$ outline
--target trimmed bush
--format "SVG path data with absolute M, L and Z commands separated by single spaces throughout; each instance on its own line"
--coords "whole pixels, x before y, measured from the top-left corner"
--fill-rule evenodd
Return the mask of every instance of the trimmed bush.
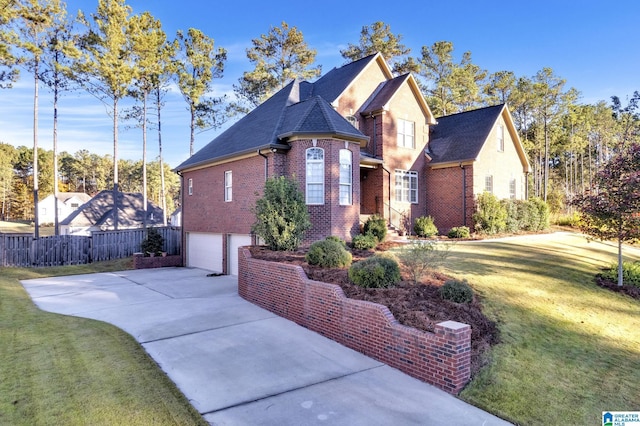
M 344 245 L 339 240 L 329 239 L 330 237 L 324 240 L 314 242 L 310 247 L 305 257 L 306 261 L 311 265 L 316 265 L 329 268 L 338 267 L 345 267 L 350 265 L 352 261 L 352 255 L 346 250 Z
M 439 289 L 441 298 L 455 303 L 470 303 L 473 299 L 473 291 L 468 284 L 466 280 L 457 280 L 453 279 L 445 282 L 445 284 Z
M 416 218 L 414 226 L 414 231 L 417 236 L 422 237 L 430 237 L 434 236 L 438 234 L 438 230 L 434 223 L 432 216 L 423 216 Z
M 364 235 L 360 234 L 353 237 L 352 244 L 353 248 L 360 250 L 369 250 L 374 248 L 377 246 L 378 242 L 377 238 L 373 234 L 368 234 Z
M 362 261 L 354 263 L 350 268 L 348 272 L 349 279 L 355 284 L 361 287 L 370 288 L 386 288 L 394 286 L 401 279 L 399 265 L 393 258 L 386 256 L 376 255 L 368 258 Z
M 461 227 L 455 227 L 450 229 L 448 233 L 448 237 L 451 238 L 469 238 L 470 236 L 470 230 L 468 227 L 464 226 L 459 226 Z
M 382 242 L 386 236 L 387 230 L 387 225 L 386 220 L 382 217 L 378 215 L 373 215 L 368 218 L 364 225 L 363 232 L 365 234 L 371 234 L 375 236 L 378 242 Z
M 271 250 L 281 251 L 297 249 L 306 230 L 311 227 L 310 219 L 304 196 L 297 183 L 294 179 L 282 176 L 268 179 L 265 182 L 263 197 L 257 200 L 253 211 L 256 217 L 256 221 L 252 227 L 252 231 L 265 241 Z
M 339 243 L 344 247 L 346 248 L 346 242 L 339 237 L 337 236 L 329 236 L 325 239 L 328 240 L 335 241 Z
M 488 192 L 484 192 L 477 197 L 477 211 L 473 216 L 476 230 L 485 234 L 494 234 L 505 231 L 506 226 L 507 212 L 502 204 L 495 195 Z

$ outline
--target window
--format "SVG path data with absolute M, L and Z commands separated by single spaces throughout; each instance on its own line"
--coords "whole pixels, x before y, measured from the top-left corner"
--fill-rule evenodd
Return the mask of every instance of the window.
M 491 193 L 493 193 L 493 176 L 491 175 L 487 175 L 485 178 L 485 191 Z
M 339 201 L 340 205 L 352 205 L 352 152 L 346 149 L 340 149 L 340 172 L 339 195 Z
M 192 195 L 193 193 L 193 180 L 194 179 L 190 178 L 188 180 L 188 195 Z
M 397 126 L 398 130 L 397 134 L 398 146 L 408 148 L 415 148 L 414 139 L 414 131 L 415 127 L 414 122 L 401 119 L 398 119 Z
M 77 203 L 72 203 L 70 204 L 71 208 L 78 208 L 79 206 L 79 204 Z
M 232 201 L 232 171 L 225 171 L 224 180 L 225 189 L 224 192 L 224 198 L 225 202 L 229 202 Z
M 306 150 L 306 204 L 324 204 L 324 149 L 314 147 Z
M 411 171 L 395 170 L 395 197 L 396 201 L 401 202 L 418 203 L 418 175 L 416 171 Z
M 514 178 L 513 177 L 510 181 L 509 189 L 510 195 L 510 199 L 516 199 L 516 179 Z
M 504 152 L 504 126 L 500 124 L 497 128 L 497 148 L 498 152 Z

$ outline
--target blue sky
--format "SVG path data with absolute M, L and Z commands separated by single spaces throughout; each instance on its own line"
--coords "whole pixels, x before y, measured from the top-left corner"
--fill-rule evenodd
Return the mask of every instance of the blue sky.
M 540 0 L 535 2 L 479 1 L 415 1 L 393 2 L 374 0 L 367 2 L 351 2 L 328 0 L 317 3 L 278 1 L 274 2 L 182 0 L 178 2 L 159 0 L 128 0 L 135 14 L 149 10 L 162 24 L 170 39 L 178 29 L 198 28 L 214 39 L 216 46 L 227 48 L 228 56 L 224 77 L 216 81 L 213 95 L 232 94 L 232 86 L 243 72 L 252 69 L 245 53 L 252 40 L 284 21 L 302 31 L 309 46 L 317 50 L 316 63 L 322 65 L 323 73 L 345 62 L 339 52 L 349 43 L 357 43 L 363 26 L 380 20 L 390 25 L 392 32 L 403 35 L 402 42 L 412 49 L 411 55 L 418 56 L 422 46 L 443 40 L 453 42 L 456 62 L 464 51 L 472 51 L 472 62 L 491 72 L 510 70 L 521 76 L 531 77 L 543 67 L 548 67 L 582 93 L 581 103 L 594 103 L 602 99 L 609 104 L 610 96 L 617 95 L 623 99 L 640 89 L 640 33 L 637 28 L 640 11 L 640 2 L 633 0 L 609 2 L 596 1 Z M 64 95 L 59 104 L 59 150 L 73 153 L 83 148 L 101 155 L 113 153 L 111 120 L 101 102 L 82 92 Z M 0 143 L 33 146 L 33 78 L 24 72 L 23 77 L 12 90 L 0 90 Z M 187 158 L 189 150 L 189 119 L 185 104 L 179 93 L 168 94 L 163 112 L 163 148 L 165 160 L 173 167 Z M 39 146 L 52 150 L 52 100 L 46 88 L 41 87 Z M 142 159 L 142 137 L 139 129 L 127 129 L 123 124 L 120 129 L 119 158 Z M 67 0 L 68 11 L 74 14 L 79 8 L 88 14 L 96 10 L 97 0 Z M 196 150 L 203 147 L 222 130 L 210 130 L 196 135 Z M 147 159 L 153 159 L 158 154 L 156 135 L 150 134 L 148 143 Z

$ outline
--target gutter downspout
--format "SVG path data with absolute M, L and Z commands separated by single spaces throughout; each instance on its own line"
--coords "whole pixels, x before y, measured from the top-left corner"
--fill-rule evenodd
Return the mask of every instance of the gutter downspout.
M 463 226 L 467 226 L 466 205 L 466 169 L 465 167 L 461 162 L 459 166 L 462 170 L 462 197 L 463 219 Z
M 268 178 L 268 157 L 264 154 L 258 149 L 257 151 L 258 155 L 264 158 L 265 160 L 265 182 Z
M 181 212 L 180 217 L 180 221 L 179 225 L 181 230 L 181 241 L 182 251 L 181 255 L 182 259 L 182 265 L 187 266 L 187 254 L 186 235 L 184 229 L 184 217 L 185 213 L 184 202 L 184 180 L 183 173 L 180 171 L 175 172 L 179 175 L 181 183 L 180 188 L 180 204 L 181 202 L 180 208 Z

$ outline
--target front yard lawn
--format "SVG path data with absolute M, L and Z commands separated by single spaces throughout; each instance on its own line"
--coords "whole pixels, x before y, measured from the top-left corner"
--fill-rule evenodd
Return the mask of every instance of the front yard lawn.
M 492 348 L 490 364 L 478 374 L 459 396 L 466 401 L 518 424 L 532 425 L 545 424 L 587 425 L 601 424 L 602 411 L 640 411 L 640 301 L 598 286 L 593 278 L 600 270 L 615 261 L 616 249 L 614 244 L 587 241 L 585 237 L 576 234 L 559 233 L 483 242 L 464 242 L 458 244 L 449 259 L 446 273 L 469 280 L 476 292 L 480 294 L 485 314 L 498 323 L 502 342 Z M 626 251 L 628 260 L 639 260 L 640 250 L 631 248 Z
M 131 259 L 122 261 L 104 262 L 89 265 L 31 269 L 3 268 L 0 277 L 0 425 L 181 425 L 206 424 L 199 414 L 142 348 L 131 336 L 111 325 L 97 321 L 48 313 L 37 309 L 18 280 L 60 275 L 123 270 L 131 268 Z

